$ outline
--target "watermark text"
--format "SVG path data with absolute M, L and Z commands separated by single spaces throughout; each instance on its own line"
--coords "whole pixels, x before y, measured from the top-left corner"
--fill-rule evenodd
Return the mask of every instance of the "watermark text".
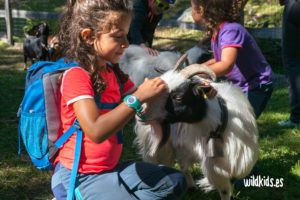
M 284 179 L 282 178 L 272 178 L 268 176 L 260 176 L 262 175 L 255 176 L 253 175 L 248 178 L 243 179 L 244 185 L 246 187 L 272 187 L 279 188 L 283 187 L 284 183 Z

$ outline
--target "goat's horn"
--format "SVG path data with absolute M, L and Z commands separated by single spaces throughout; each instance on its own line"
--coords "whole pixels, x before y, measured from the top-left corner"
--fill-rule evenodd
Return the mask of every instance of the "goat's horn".
M 186 53 L 182 55 L 177 62 L 174 68 L 176 70 L 174 71 L 178 71 L 181 70 L 183 66 L 182 67 L 183 63 L 187 60 L 187 56 L 188 56 Z
M 207 74 L 211 80 L 212 79 L 214 81 L 216 80 L 216 76 L 214 72 L 208 67 L 204 65 L 200 64 L 194 64 L 190 65 L 181 70 L 180 72 L 184 77 L 188 78 L 188 79 L 197 74 Z

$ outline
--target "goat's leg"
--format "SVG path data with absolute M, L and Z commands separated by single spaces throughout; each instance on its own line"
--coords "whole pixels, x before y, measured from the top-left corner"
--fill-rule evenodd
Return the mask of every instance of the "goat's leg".
M 222 158 L 206 158 L 202 163 L 202 171 L 205 177 L 205 178 L 196 183 L 206 191 L 210 191 L 212 189 L 217 189 L 220 195 L 221 199 L 222 200 L 230 200 L 232 193 L 232 185 L 230 181 L 230 176 L 228 172 L 228 170 L 225 163 L 223 161 L 222 163 Z
M 232 195 L 232 187 L 230 182 L 229 180 L 228 185 L 224 185 L 222 189 L 220 189 L 222 190 L 218 189 L 221 199 L 222 200 L 230 200 Z
M 189 170 L 189 164 L 190 166 L 189 162 L 183 161 L 184 160 L 179 160 L 179 163 L 181 170 L 184 174 L 187 182 L 188 188 L 195 188 L 197 187 L 192 176 L 191 172 Z
M 173 167 L 174 165 L 174 151 L 170 140 L 168 140 L 163 146 L 159 147 L 159 148 L 156 154 L 156 158 L 160 164 L 161 164 L 165 165 L 169 167 Z
M 188 187 L 189 188 L 197 188 L 196 184 L 192 176 L 190 171 L 188 170 L 190 169 L 182 169 L 182 171 L 184 174 L 185 175 Z
M 230 200 L 232 195 L 232 186 L 229 179 L 228 178 L 220 177 L 216 177 L 215 175 L 215 178 L 219 178 L 218 181 L 219 184 L 217 185 L 214 184 L 214 182 L 210 182 L 208 178 L 206 177 L 210 175 L 205 175 L 205 178 L 201 179 L 196 182 L 199 187 L 205 192 L 209 192 L 215 189 L 217 189 L 219 193 L 221 200 Z
M 188 187 L 189 188 L 195 188 L 197 187 L 192 176 L 191 172 L 189 171 L 189 167 L 194 163 L 194 159 L 192 158 L 191 157 L 189 152 L 186 148 L 182 147 L 176 147 L 176 156 L 178 160 L 181 170 L 184 174 L 185 175 Z
M 148 154 L 149 153 L 143 153 L 143 160 L 147 162 L 158 164 L 162 164 L 169 167 L 173 167 L 174 165 L 174 157 L 173 148 L 172 148 L 170 140 L 168 142 L 161 147 L 159 147 L 153 156 Z

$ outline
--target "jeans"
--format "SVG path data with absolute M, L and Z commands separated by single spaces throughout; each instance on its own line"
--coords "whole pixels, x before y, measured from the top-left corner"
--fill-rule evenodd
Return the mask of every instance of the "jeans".
M 286 0 L 283 17 L 282 38 L 282 50 L 283 64 L 286 69 L 287 73 L 287 77 L 289 82 L 289 91 L 290 113 L 290 120 L 296 123 L 300 123 L 300 0 Z
M 252 106 L 257 120 L 265 108 L 270 98 L 273 91 L 273 86 L 272 82 L 270 82 L 265 84 L 259 86 L 259 87 L 248 91 L 246 94 L 250 103 Z
M 94 200 L 98 199 L 105 200 L 135 200 L 139 199 L 144 200 L 158 200 L 162 199 L 167 200 L 177 200 L 184 194 L 187 188 L 185 177 L 182 173 L 174 169 L 159 165 L 142 162 L 129 162 L 120 164 L 113 170 L 92 174 L 86 174 L 78 173 L 76 183 L 75 194 L 76 200 Z M 71 170 L 65 168 L 62 164 L 58 163 L 55 168 L 54 175 L 53 173 L 51 186 L 56 200 L 66 200 Z

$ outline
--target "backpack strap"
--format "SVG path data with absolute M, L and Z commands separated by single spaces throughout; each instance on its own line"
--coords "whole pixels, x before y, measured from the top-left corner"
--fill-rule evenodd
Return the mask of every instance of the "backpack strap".
M 121 80 L 121 77 L 119 77 L 119 73 L 116 72 L 116 67 L 119 67 L 118 64 L 108 63 L 108 65 L 113 71 L 116 77 L 117 81 L 119 85 L 120 94 L 122 97 L 123 91 L 123 86 L 124 86 Z M 123 142 L 123 132 L 124 131 L 120 130 L 117 132 L 118 144 L 122 144 Z M 113 109 L 114 108 L 118 105 L 113 105 Z M 121 103 L 122 99 L 121 100 L 118 104 L 119 105 Z
M 21 136 L 22 138 L 21 133 L 20 124 L 19 122 L 18 129 L 18 154 L 20 157 L 21 153 Z
M 75 187 L 77 175 L 79 163 L 81 151 L 82 137 L 82 131 L 77 120 L 76 119 L 74 123 L 76 126 L 77 124 L 79 129 L 77 129 L 76 139 L 74 155 L 74 159 L 72 168 L 70 180 L 69 184 L 69 188 L 67 196 L 67 200 L 73 200 L 74 198 Z
M 118 64 L 114 64 L 109 62 L 108 65 L 112 70 L 114 73 L 117 79 L 118 84 L 119 84 L 120 93 L 121 97 L 123 93 L 123 84 L 120 77 L 119 76 L 119 75 L 116 71 L 115 67 L 119 67 Z
M 79 163 L 81 151 L 82 137 L 83 134 L 79 123 L 77 119 L 75 119 L 75 120 L 71 127 L 55 142 L 55 146 L 58 148 L 60 148 L 71 136 L 72 134 L 76 132 L 76 140 L 75 144 L 74 159 L 71 174 L 67 196 L 67 200 L 73 200 L 74 198 L 75 185 L 76 183 L 77 174 Z
M 81 130 L 79 123 L 76 119 L 71 127 L 63 134 L 62 134 L 54 144 L 58 149 L 72 136 L 75 131 Z

